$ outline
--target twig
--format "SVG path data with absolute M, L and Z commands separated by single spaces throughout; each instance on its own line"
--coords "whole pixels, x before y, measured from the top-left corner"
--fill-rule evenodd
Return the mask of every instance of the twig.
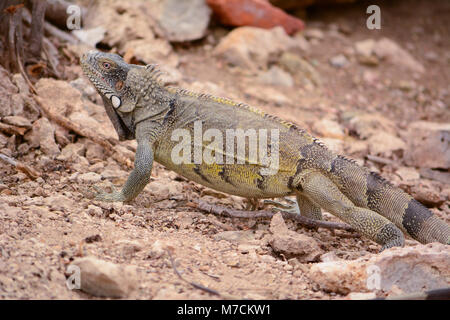
M 76 37 L 65 31 L 59 29 L 50 23 L 46 21 L 44 21 L 44 29 L 47 34 L 55 37 L 62 41 L 67 42 L 71 44 L 76 44 L 80 42 Z M 25 10 L 22 17 L 25 22 L 29 25 L 31 25 L 32 18 L 30 13 L 29 12 Z M 46 11 L 47 12 L 48 11 L 48 7 Z
M 1 159 L 7 163 L 12 165 L 16 167 L 16 168 L 24 173 L 30 178 L 34 180 L 35 179 L 39 177 L 40 177 L 40 173 L 38 172 L 34 169 L 10 157 L 2 153 L 0 153 L 0 159 Z
M 16 6 L 11 6 L 4 10 L 9 14 L 9 28 L 8 35 L 9 57 L 9 62 L 15 64 L 13 68 L 18 68 L 16 54 L 16 30 L 20 23 L 20 14 L 19 10 L 24 4 L 20 4 Z
M 110 154 L 115 160 L 124 165 L 130 168 L 133 166 L 131 160 L 125 156 L 118 150 L 114 146 L 108 139 L 99 133 L 94 132 L 87 128 L 84 128 L 77 124 L 71 121 L 65 117 L 54 113 L 49 110 L 45 105 L 41 97 L 35 95 L 34 98 L 35 100 L 46 115 L 50 119 L 63 127 L 76 133 L 81 136 L 85 137 L 102 146 L 108 154 Z
M 19 54 L 17 51 L 17 61 L 19 68 L 20 72 L 28 85 L 30 89 L 30 91 L 36 94 L 36 90 L 35 88 L 31 82 L 26 72 L 23 67 L 21 59 Z
M 208 288 L 200 284 L 186 280 L 180 273 L 177 269 L 174 262 L 173 258 L 169 250 L 166 250 L 167 253 L 171 262 L 172 268 L 173 268 L 176 275 L 183 281 L 187 283 L 196 288 L 216 296 L 221 296 L 221 294 L 217 291 L 213 289 Z
M 14 134 L 18 135 L 23 136 L 27 130 L 27 129 L 22 127 L 18 127 L 13 125 L 6 124 L 2 122 L 0 122 L 0 132 L 3 132 L 7 134 L 14 135 Z
M 80 41 L 75 37 L 71 34 L 67 32 L 61 30 L 51 24 L 45 21 L 44 26 L 45 32 L 60 39 L 61 40 L 67 42 L 71 44 L 78 44 Z
M 224 230 L 229 231 L 233 231 L 234 229 L 234 228 L 217 220 L 218 219 L 214 216 L 210 216 L 208 219 L 210 223 L 211 223 L 217 227 L 218 227 Z
M 269 218 L 273 217 L 277 212 L 262 210 L 250 211 L 236 210 L 220 206 L 212 205 L 205 202 L 198 200 L 197 205 L 198 209 L 210 213 L 223 216 L 249 219 L 254 218 L 261 218 L 259 217 Z M 356 230 L 352 227 L 344 223 L 332 222 L 328 221 L 316 220 L 307 218 L 298 214 L 285 211 L 279 211 L 282 215 L 284 219 L 290 219 L 306 227 L 315 228 L 336 229 L 344 230 L 350 232 L 355 232 Z
M 390 165 L 395 163 L 395 162 L 389 159 L 383 158 L 378 156 L 370 155 L 370 154 L 366 156 L 368 160 L 378 163 L 386 165 Z
M 57 78 L 61 78 L 61 75 L 57 69 L 58 64 L 59 66 L 58 58 L 56 57 L 58 53 L 58 51 L 52 43 L 52 42 L 47 39 L 48 38 L 43 38 L 43 48 L 42 46 L 43 51 L 46 56 L 52 72 Z

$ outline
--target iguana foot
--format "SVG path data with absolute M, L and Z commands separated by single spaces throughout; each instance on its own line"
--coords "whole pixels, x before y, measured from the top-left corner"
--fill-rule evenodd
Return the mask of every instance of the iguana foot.
M 382 245 L 380 252 L 392 247 L 403 247 L 404 245 L 404 234 L 392 223 L 390 223 L 386 225 L 379 231 L 376 241 L 377 242 Z
M 254 211 L 259 209 L 260 207 L 260 200 L 256 198 L 246 198 L 247 203 L 245 209 L 246 210 Z
M 264 200 L 264 205 L 268 204 L 273 206 L 272 209 L 274 211 L 282 211 L 289 212 L 295 214 L 300 214 L 299 205 L 298 207 L 297 201 L 285 197 L 284 200 L 289 203 L 287 204 L 277 201 L 265 199 L 267 200 Z
M 110 187 L 114 190 L 110 193 L 105 191 L 99 187 L 95 186 L 93 186 L 93 187 L 97 193 L 96 194 L 94 198 L 96 200 L 108 202 L 122 202 L 126 200 L 124 194 L 123 196 L 122 192 L 116 190 L 114 186 Z

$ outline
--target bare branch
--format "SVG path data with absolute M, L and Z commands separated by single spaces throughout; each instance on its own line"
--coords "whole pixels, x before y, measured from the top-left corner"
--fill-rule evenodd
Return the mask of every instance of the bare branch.
M 264 217 L 265 218 L 270 218 L 274 216 L 277 212 L 268 211 L 264 210 L 248 211 L 236 210 L 220 206 L 212 205 L 202 201 L 198 201 L 197 206 L 200 210 L 218 215 L 229 217 L 243 218 L 248 219 Z M 355 232 L 354 228 L 344 223 L 341 223 L 326 221 L 311 219 L 304 217 L 298 214 L 285 211 L 280 211 L 284 219 L 291 219 L 305 227 L 314 228 L 337 229 L 344 230 L 350 232 Z
M 38 62 L 40 59 L 40 55 L 41 55 L 44 26 L 45 10 L 46 12 L 47 1 L 33 0 L 32 13 L 32 21 L 31 26 L 30 41 L 29 52 L 33 58 L 35 58 Z
M 8 156 L 2 153 L 0 153 L 0 159 L 11 165 L 15 166 L 18 170 L 24 173 L 30 178 L 34 180 L 42 175 L 39 172 L 32 168 L 19 161 Z

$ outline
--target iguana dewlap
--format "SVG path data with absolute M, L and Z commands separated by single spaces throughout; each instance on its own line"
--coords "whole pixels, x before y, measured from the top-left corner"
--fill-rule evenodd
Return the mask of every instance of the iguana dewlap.
M 362 234 L 382 245 L 383 249 L 404 244 L 404 233 L 423 243 L 436 242 L 450 244 L 450 227 L 412 197 L 369 170 L 342 156 L 334 154 L 316 139 L 305 131 L 292 124 L 243 104 L 224 99 L 164 86 L 158 79 L 158 70 L 154 65 L 142 66 L 127 64 L 119 55 L 94 51 L 90 51 L 83 56 L 81 61 L 83 70 L 102 97 L 106 111 L 121 140 L 136 139 L 138 143 L 135 160 L 135 166 L 121 191 L 110 193 L 100 192 L 97 198 L 106 201 L 128 201 L 136 197 L 149 182 L 153 161 L 157 161 L 168 168 L 189 179 L 219 191 L 248 198 L 268 198 L 295 195 L 302 215 L 321 220 L 321 207 L 351 225 Z M 226 141 L 227 133 L 244 133 L 246 143 L 239 144 L 236 139 L 230 143 Z M 266 151 L 253 158 L 255 144 Z

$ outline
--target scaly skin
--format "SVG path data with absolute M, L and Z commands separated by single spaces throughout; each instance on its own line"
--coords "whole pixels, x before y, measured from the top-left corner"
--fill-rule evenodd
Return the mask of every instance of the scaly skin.
M 126 64 L 119 55 L 90 51 L 82 57 L 82 68 L 103 98 L 106 110 L 121 140 L 136 138 L 138 144 L 135 161 L 135 167 L 121 191 L 111 193 L 99 192 L 97 199 L 108 201 L 128 201 L 134 199 L 149 182 L 153 161 L 157 161 L 172 170 L 189 179 L 219 191 L 248 198 L 269 198 L 295 195 L 302 215 L 321 220 L 321 207 L 351 225 L 362 234 L 382 245 L 383 249 L 404 244 L 404 233 L 423 243 L 436 242 L 450 244 L 450 227 L 417 201 L 376 174 L 344 157 L 333 153 L 315 138 L 295 125 L 264 113 L 244 104 L 225 99 L 164 86 L 158 80 L 158 71 L 152 64 L 145 67 Z M 194 122 L 202 121 L 202 133 L 212 128 L 220 131 L 225 138 L 227 129 L 255 129 L 279 130 L 279 170 L 274 174 L 267 174 L 267 165 L 259 160 L 251 164 L 248 158 L 249 144 L 245 144 L 244 160 L 237 152 L 230 153 L 224 146 L 221 154 L 216 148 L 215 153 L 233 160 L 224 164 L 201 162 L 197 164 L 186 163 L 176 164 L 172 159 L 173 149 L 180 145 L 179 140 L 172 141 L 174 130 L 183 128 L 193 137 L 195 127 Z M 203 151 L 212 149 L 210 141 L 194 139 L 187 145 L 201 147 Z M 191 150 L 191 159 L 196 157 Z

